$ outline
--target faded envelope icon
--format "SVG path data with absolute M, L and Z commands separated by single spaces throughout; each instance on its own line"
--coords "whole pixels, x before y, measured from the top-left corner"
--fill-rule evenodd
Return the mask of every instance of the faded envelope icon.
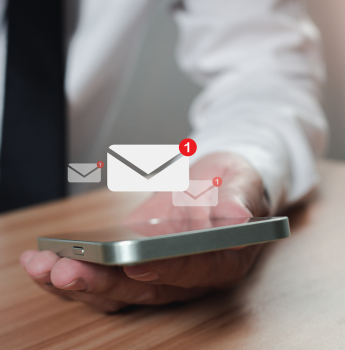
M 68 164 L 68 182 L 73 183 L 85 183 L 100 182 L 101 180 L 101 169 L 97 167 L 97 163 L 72 163 Z
M 187 189 L 189 185 L 189 158 L 182 155 L 179 150 L 179 145 L 113 145 L 109 147 L 107 155 L 107 186 L 112 191 L 183 191 Z
M 173 192 L 172 197 L 172 202 L 174 206 L 217 206 L 218 202 L 218 188 L 213 185 L 212 180 L 190 180 L 188 189 L 183 192 Z

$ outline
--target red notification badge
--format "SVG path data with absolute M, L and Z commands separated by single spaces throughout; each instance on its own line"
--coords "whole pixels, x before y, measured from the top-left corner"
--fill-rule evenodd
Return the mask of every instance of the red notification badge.
M 184 139 L 180 142 L 179 147 L 180 153 L 185 156 L 191 156 L 195 153 L 197 149 L 197 145 L 195 141 L 189 138 L 185 138 L 187 139 Z
M 213 185 L 216 187 L 218 187 L 222 185 L 222 179 L 219 177 L 214 177 L 212 181 Z
M 97 167 L 99 168 L 103 168 L 104 166 L 104 162 L 100 161 L 98 162 L 97 163 Z

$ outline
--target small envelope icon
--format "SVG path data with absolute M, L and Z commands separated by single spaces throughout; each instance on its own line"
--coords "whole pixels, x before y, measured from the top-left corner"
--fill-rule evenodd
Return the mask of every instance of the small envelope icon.
M 172 197 L 172 201 L 174 206 L 217 206 L 218 202 L 218 187 L 213 186 L 212 180 L 190 180 L 188 189 L 183 192 L 173 192 Z
M 179 145 L 113 145 L 109 147 L 107 157 L 107 186 L 112 191 L 183 191 L 187 189 L 189 185 L 189 158 L 182 155 L 179 150 Z
M 73 183 L 85 183 L 100 182 L 101 180 L 101 169 L 97 167 L 97 163 L 72 163 L 68 164 L 68 182 Z

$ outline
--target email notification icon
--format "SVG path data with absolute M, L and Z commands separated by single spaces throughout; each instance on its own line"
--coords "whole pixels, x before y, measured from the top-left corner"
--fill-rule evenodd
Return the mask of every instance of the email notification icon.
M 99 162 L 97 163 L 72 163 L 68 164 L 68 182 L 73 183 L 91 183 L 95 182 L 96 183 L 101 181 L 101 169 L 105 163 Z
M 181 192 L 173 192 L 172 197 L 172 202 L 174 206 L 217 206 L 218 202 L 218 188 L 214 185 L 212 180 L 190 180 L 188 190 Z
M 187 189 L 189 185 L 189 158 L 182 155 L 179 150 L 179 145 L 113 145 L 109 147 L 107 155 L 107 182 L 108 188 L 112 191 L 183 191 Z

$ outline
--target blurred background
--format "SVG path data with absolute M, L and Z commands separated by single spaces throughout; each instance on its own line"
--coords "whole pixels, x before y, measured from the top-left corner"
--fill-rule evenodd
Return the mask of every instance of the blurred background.
M 177 143 L 189 133 L 190 129 L 187 118 L 190 103 L 199 91 L 198 87 L 191 82 L 178 68 L 174 59 L 175 44 L 177 39 L 177 30 L 170 12 L 171 0 L 163 0 L 157 9 L 150 27 L 128 92 L 122 104 L 114 133 L 114 140 L 118 143 L 130 144 L 135 143 Z M 328 80 L 325 90 L 324 106 L 331 128 L 331 138 L 327 156 L 332 158 L 345 160 L 345 23 L 344 19 L 345 9 L 345 1 L 337 0 L 309 0 L 308 5 L 311 16 L 320 29 L 324 42 L 324 54 L 327 66 Z
M 331 158 L 345 160 L 345 66 L 345 23 L 344 19 L 345 9 L 345 1 L 333 0 L 308 0 L 309 13 L 320 30 L 323 38 L 324 52 L 324 57 L 326 62 L 328 79 L 327 83 L 324 88 L 324 107 L 331 130 L 331 138 L 327 156 Z

